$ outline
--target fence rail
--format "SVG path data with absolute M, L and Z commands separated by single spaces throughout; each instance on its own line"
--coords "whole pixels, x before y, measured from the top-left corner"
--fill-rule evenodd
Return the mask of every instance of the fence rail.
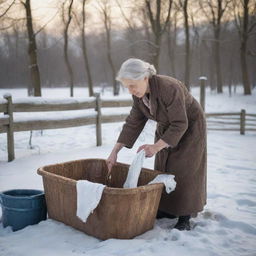
M 242 109 L 241 112 L 225 113 L 206 113 L 207 122 L 208 128 L 208 130 L 212 130 L 233 131 L 240 131 L 240 134 L 245 134 L 245 131 L 256 131 L 256 114 L 252 114 L 246 113 L 246 111 Z
M 102 145 L 101 127 L 102 123 L 120 122 L 124 121 L 128 114 L 119 114 L 103 115 L 101 111 L 104 108 L 111 108 L 132 106 L 132 100 L 122 99 L 124 100 L 101 99 L 99 94 L 96 94 L 95 97 L 80 99 L 59 100 L 40 98 L 37 97 L 33 98 L 20 99 L 12 103 L 12 99 L 11 95 L 5 95 L 3 99 L 0 102 L 0 114 L 4 112 L 4 115 L 0 116 L 0 133 L 7 133 L 8 155 L 8 161 L 12 161 L 15 157 L 14 150 L 14 132 L 25 131 L 51 129 L 74 127 L 95 124 L 96 126 L 96 136 L 97 146 Z M 206 113 L 208 130 L 235 131 L 240 131 L 240 134 L 245 134 L 245 131 L 256 131 L 256 114 L 248 114 L 245 110 L 241 110 L 241 112 L 225 113 Z M 83 110 L 85 109 L 93 109 L 96 111 L 88 115 L 82 115 L 63 117 L 48 118 L 48 119 L 37 117 L 30 120 L 13 120 L 13 112 L 36 112 L 55 111 L 78 110 Z

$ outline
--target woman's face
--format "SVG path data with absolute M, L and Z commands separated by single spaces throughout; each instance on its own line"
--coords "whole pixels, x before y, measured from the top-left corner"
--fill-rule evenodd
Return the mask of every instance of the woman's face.
M 149 92 L 148 85 L 148 79 L 146 76 L 144 79 L 140 80 L 135 80 L 127 79 L 123 78 L 121 81 L 124 87 L 128 88 L 130 94 L 131 94 L 139 98 L 142 98 L 145 94 L 145 93 Z

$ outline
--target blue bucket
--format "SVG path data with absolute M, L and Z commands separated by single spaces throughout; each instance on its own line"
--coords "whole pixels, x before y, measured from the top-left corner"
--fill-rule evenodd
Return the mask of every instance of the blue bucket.
M 8 226 L 12 227 L 13 231 L 19 230 L 29 225 L 37 224 L 41 221 L 46 219 L 47 210 L 46 205 L 44 192 L 40 190 L 22 189 L 16 189 L 12 190 L 4 191 L 0 193 L 0 201 L 2 208 L 2 221 L 4 227 Z

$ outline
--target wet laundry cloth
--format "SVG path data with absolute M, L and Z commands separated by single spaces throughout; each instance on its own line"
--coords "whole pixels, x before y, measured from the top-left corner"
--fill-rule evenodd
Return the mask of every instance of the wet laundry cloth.
M 125 182 L 123 186 L 123 188 L 136 188 L 138 183 L 138 180 L 142 167 L 145 156 L 145 152 L 146 151 L 142 150 L 138 153 L 137 153 L 132 163 L 129 168 L 128 174 Z
M 84 222 L 86 222 L 88 217 L 93 211 L 96 208 L 100 201 L 105 185 L 97 183 L 94 183 L 87 180 L 78 180 L 76 184 L 77 194 L 77 211 L 76 215 Z
M 167 194 L 168 192 L 168 194 L 173 191 L 175 190 L 176 185 L 176 181 L 174 180 L 175 176 L 171 174 L 161 174 L 159 175 L 158 175 L 150 182 L 148 184 L 160 183 L 164 183 L 166 191 Z
M 137 153 L 129 169 L 127 177 L 125 182 L 123 186 L 125 188 L 136 188 L 138 183 L 139 176 L 143 165 L 143 162 L 145 158 L 145 152 L 146 151 L 142 150 L 138 153 Z M 176 185 L 176 181 L 174 180 L 175 176 L 171 174 L 159 174 L 161 175 L 157 175 L 149 184 L 160 183 L 164 183 L 166 191 L 168 194 L 173 191 L 175 190 Z

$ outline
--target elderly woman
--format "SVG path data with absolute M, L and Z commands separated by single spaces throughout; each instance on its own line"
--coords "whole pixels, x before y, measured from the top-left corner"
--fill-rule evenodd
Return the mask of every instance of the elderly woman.
M 139 59 L 132 58 L 127 60 L 122 64 L 117 78 L 129 91 L 133 98 L 133 105 L 130 113 L 126 120 L 118 139 L 107 161 L 108 166 L 110 171 L 117 160 L 117 153 L 124 147 L 132 148 L 136 140 L 142 131 L 148 119 L 156 120 L 157 124 L 154 144 L 146 144 L 139 147 L 138 151 L 144 149 L 147 158 L 155 155 L 155 170 L 166 172 L 175 175 L 175 179 L 177 183 L 175 191 L 169 194 L 163 193 L 159 207 L 158 216 L 178 217 L 178 221 L 174 227 L 180 230 L 190 230 L 190 217 L 195 216 L 201 211 L 206 203 L 206 167 L 207 162 L 206 143 L 206 124 L 204 114 L 201 107 L 181 82 L 169 76 L 157 75 L 154 66 Z

